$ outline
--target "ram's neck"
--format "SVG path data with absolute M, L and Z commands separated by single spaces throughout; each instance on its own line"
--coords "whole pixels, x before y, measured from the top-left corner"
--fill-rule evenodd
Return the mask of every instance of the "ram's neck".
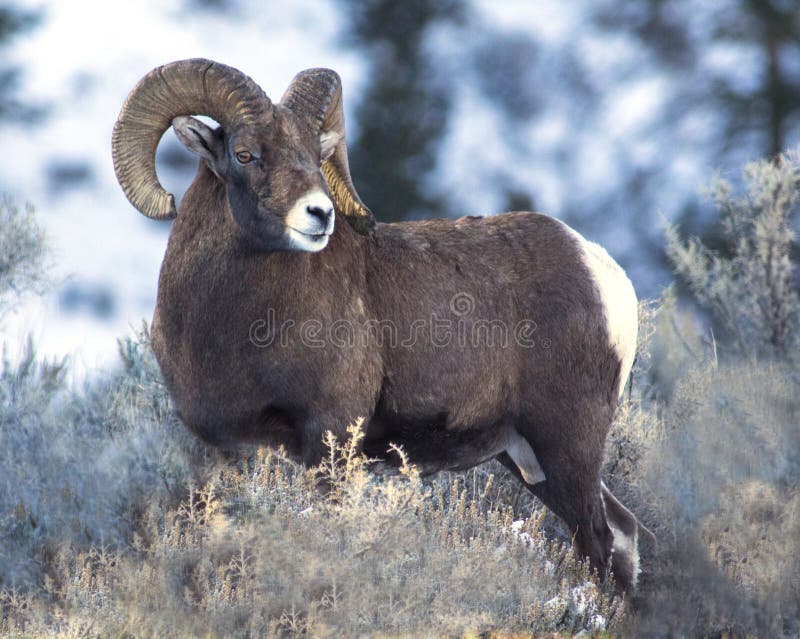
M 320 252 L 260 251 L 246 239 L 231 215 L 224 186 L 206 167 L 202 167 L 185 197 L 173 226 L 159 281 L 158 305 L 161 314 L 175 317 L 176 324 L 182 316 L 204 314 L 214 318 L 210 326 L 227 323 L 222 319 L 231 315 L 229 325 L 235 324 L 243 316 L 259 317 L 267 308 L 281 308 L 289 316 L 331 318 L 340 313 L 341 302 L 366 289 L 365 248 L 372 240 L 355 232 L 341 214 L 337 213 L 333 234 L 327 247 Z
M 177 235 L 222 234 L 227 237 L 232 237 L 235 230 L 227 199 L 224 183 L 201 161 L 196 175 L 179 204 L 177 217 L 172 228 L 171 239 Z

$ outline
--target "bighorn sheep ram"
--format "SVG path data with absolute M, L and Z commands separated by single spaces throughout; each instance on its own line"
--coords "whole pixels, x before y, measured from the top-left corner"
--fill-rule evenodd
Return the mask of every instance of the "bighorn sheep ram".
M 152 332 L 153 348 L 181 420 L 205 441 L 222 446 L 248 441 L 283 445 L 310 466 L 321 460 L 325 431 L 341 436 L 347 424 L 364 417 L 364 448 L 370 455 L 385 456 L 389 442 L 400 444 L 423 472 L 467 468 L 496 457 L 573 530 L 578 548 L 600 572 L 610 568 L 623 588 L 634 584 L 638 570 L 638 531 L 645 530 L 599 479 L 605 439 L 635 355 L 638 301 L 628 277 L 606 252 L 554 218 L 520 211 L 489 217 L 378 224 L 356 193 L 349 174 L 339 75 L 328 69 L 313 69 L 298 73 L 279 103 L 273 103 L 253 80 L 234 68 L 204 59 L 170 63 L 148 73 L 129 94 L 113 130 L 113 159 L 118 180 L 131 204 L 150 219 L 175 219 L 161 269 Z M 170 124 L 182 143 L 201 158 L 197 175 L 176 212 L 174 199 L 159 183 L 155 169 L 155 149 Z M 221 125 L 214 130 L 192 116 L 209 115 Z

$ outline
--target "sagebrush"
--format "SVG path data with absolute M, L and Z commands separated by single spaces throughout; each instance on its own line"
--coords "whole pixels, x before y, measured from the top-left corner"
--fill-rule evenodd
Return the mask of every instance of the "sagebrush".
M 800 196 L 800 167 L 797 154 L 784 154 L 773 160 L 763 160 L 747 164 L 743 171 L 744 195 L 736 196 L 730 183 L 720 177 L 715 178 L 708 190 L 715 204 L 720 229 L 729 254 L 712 251 L 697 237 L 682 242 L 675 227 L 667 227 L 667 253 L 677 272 L 686 282 L 697 301 L 710 310 L 723 328 L 739 354 L 746 356 L 796 357 L 800 343 L 800 301 L 797 266 L 793 259 L 796 243 L 795 225 L 797 221 Z

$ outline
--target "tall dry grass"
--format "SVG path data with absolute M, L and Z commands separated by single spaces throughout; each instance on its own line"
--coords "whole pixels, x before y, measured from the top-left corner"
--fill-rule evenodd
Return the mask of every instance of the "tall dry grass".
M 403 464 L 398 475 L 377 475 L 357 449 L 362 435 L 355 426 L 346 446 L 330 440 L 330 455 L 319 469 L 305 470 L 275 451 L 263 449 L 227 455 L 202 448 L 175 419 L 146 341 L 123 341 L 125 369 L 105 385 L 80 395 L 48 386 L 33 404 L 4 397 L 2 473 L 0 564 L 0 628 L 7 634 L 81 636 L 288 636 L 439 635 L 489 631 L 568 632 L 619 627 L 624 610 L 608 587 L 600 587 L 567 548 L 549 539 L 542 526 L 543 512 L 526 499 L 513 511 L 513 480 L 497 467 L 498 475 L 483 470 L 423 482 L 411 465 Z M 46 379 L 31 365 L 27 374 L 17 373 L 13 388 L 38 387 Z M 318 473 L 327 477 L 332 489 L 324 496 L 316 487 Z

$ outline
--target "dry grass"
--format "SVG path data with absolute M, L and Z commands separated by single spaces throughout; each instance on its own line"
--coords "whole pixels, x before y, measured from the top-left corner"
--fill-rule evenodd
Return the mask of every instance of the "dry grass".
M 640 382 L 620 408 L 607 450 L 605 476 L 611 487 L 660 536 L 658 549 L 645 549 L 642 587 L 630 603 L 618 601 L 576 561 L 543 510 L 497 464 L 423 481 L 407 463 L 394 475 L 379 473 L 356 451 L 361 432 L 355 427 L 346 446 L 330 442 L 331 456 L 315 471 L 304 470 L 274 450 L 260 449 L 229 456 L 200 446 L 175 418 L 145 337 L 121 343 L 124 370 L 78 394 L 62 386 L 60 366 L 38 363 L 33 353 L 18 366 L 4 364 L 0 394 L 0 631 L 6 636 L 466 636 L 496 631 L 501 636 L 571 635 L 582 630 L 653 636 L 672 634 L 699 635 L 734 628 L 755 636 L 790 637 L 798 634 L 800 507 L 800 402 L 792 372 L 781 364 L 717 363 L 690 365 L 666 404 L 641 399 L 648 387 Z M 332 488 L 324 495 L 317 488 L 320 473 Z
M 490 632 L 533 634 L 616 628 L 623 621 L 623 608 L 564 547 L 545 535 L 543 512 L 517 496 L 517 512 L 512 506 L 518 488 L 499 466 L 423 481 L 407 463 L 397 475 L 375 474 L 357 450 L 361 434 L 354 426 L 351 440 L 343 448 L 330 440 L 331 455 L 319 469 L 306 471 L 276 452 L 264 449 L 227 457 L 200 447 L 175 420 L 147 345 L 129 340 L 122 345 L 127 368 L 113 381 L 80 397 L 52 385 L 32 403 L 19 394 L 2 402 L 3 478 L 0 554 L 0 630 L 11 636 L 373 636 L 378 635 L 433 636 Z M 15 376 L 15 389 L 36 388 L 46 377 L 33 366 Z M 316 489 L 318 473 L 326 477 L 332 489 L 325 496 Z
M 653 405 L 632 400 L 621 408 L 607 448 L 606 473 L 610 485 L 658 536 L 658 547 L 644 552 L 642 586 L 632 602 L 632 613 L 624 630 L 634 636 L 701 636 L 732 629 L 744 636 L 771 637 L 798 637 L 800 629 L 800 409 L 796 371 L 785 364 L 735 360 L 718 364 L 713 358 L 699 364 L 687 364 L 667 403 Z

